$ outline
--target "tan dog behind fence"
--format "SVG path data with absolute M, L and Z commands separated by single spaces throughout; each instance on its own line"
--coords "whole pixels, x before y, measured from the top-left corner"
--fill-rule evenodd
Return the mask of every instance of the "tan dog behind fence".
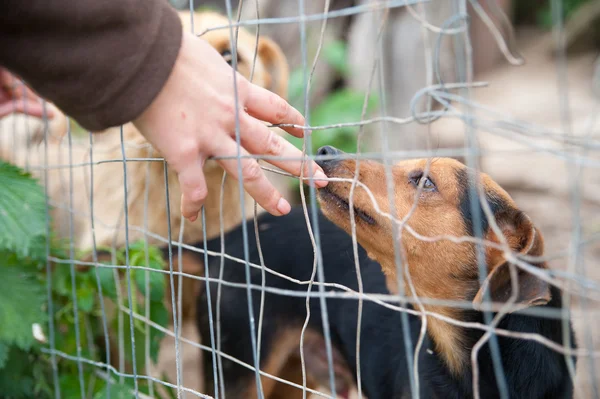
M 85 251 L 103 247 L 119 248 L 126 244 L 126 229 L 129 242 L 147 238 L 149 244 L 166 245 L 169 239 L 191 244 L 201 241 L 205 232 L 208 239 L 217 237 L 223 228 L 226 232 L 242 221 L 241 197 L 245 197 L 245 217 L 252 217 L 254 202 L 245 192 L 240 193 L 238 182 L 230 177 L 223 181 L 224 170 L 214 161 L 208 160 L 204 166 L 208 195 L 204 204 L 206 223 L 204 228 L 200 217 L 194 224 L 187 221 L 180 214 L 181 192 L 176 174 L 165 166 L 158 151 L 153 149 L 132 123 L 95 133 L 91 138 L 86 134 L 77 136 L 66 116 L 49 103 L 56 115 L 47 125 L 43 119 L 14 114 L 0 120 L 0 158 L 28 169 L 46 186 L 52 211 L 53 227 L 59 237 L 72 239 L 76 248 Z M 258 37 L 244 28 L 234 29 L 237 39 L 237 71 L 255 84 L 268 89 L 286 99 L 289 71 L 287 61 L 278 45 L 266 37 Z M 194 32 L 206 40 L 230 63 L 233 55 L 228 18 L 213 12 L 194 12 L 193 17 Z M 182 311 L 184 319 L 193 316 L 195 293 L 200 282 L 195 279 L 183 278 Z M 286 196 L 288 180 L 281 175 L 269 176 L 280 191 Z M 184 30 L 192 30 L 192 14 L 183 10 L 180 15 Z M 185 269 L 186 262 L 181 262 L 185 274 L 199 275 L 200 268 Z M 174 246 L 173 270 L 179 270 L 177 251 Z M 99 260 L 110 261 L 110 255 L 101 252 Z M 171 296 L 168 291 L 166 296 L 169 303 Z M 258 212 L 264 212 L 259 205 Z

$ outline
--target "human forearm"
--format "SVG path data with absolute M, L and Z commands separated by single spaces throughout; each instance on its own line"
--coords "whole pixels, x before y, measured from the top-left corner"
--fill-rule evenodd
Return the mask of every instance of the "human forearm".
M 98 130 L 128 122 L 139 116 L 155 98 L 169 76 L 181 45 L 182 28 L 178 15 L 166 0 L 120 0 L 112 1 L 78 0 L 7 0 L 0 2 L 0 64 L 21 77 L 40 95 L 53 102 L 87 129 Z

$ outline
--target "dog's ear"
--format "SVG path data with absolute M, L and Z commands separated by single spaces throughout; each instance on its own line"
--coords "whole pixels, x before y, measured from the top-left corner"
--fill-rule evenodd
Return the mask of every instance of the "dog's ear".
M 265 66 L 268 76 L 269 83 L 267 88 L 287 100 L 289 73 L 289 66 L 286 58 L 282 50 L 274 41 L 267 37 L 260 37 L 258 44 L 258 55 Z
M 496 221 L 512 250 L 524 255 L 535 256 L 542 256 L 544 247 L 542 235 L 525 214 L 518 210 L 511 209 L 495 215 Z M 501 250 L 488 248 L 486 258 L 490 273 L 477 293 L 473 301 L 475 306 L 481 305 L 486 291 L 489 292 L 492 302 L 499 302 L 503 303 L 509 301 L 513 293 L 513 285 L 511 281 L 510 265 L 504 258 Z M 551 298 L 549 284 L 533 275 L 515 266 L 517 278 L 517 290 L 515 304 L 520 308 L 547 304 Z M 491 241 L 500 242 L 491 231 L 487 238 Z M 545 263 L 532 263 L 535 267 L 546 268 Z

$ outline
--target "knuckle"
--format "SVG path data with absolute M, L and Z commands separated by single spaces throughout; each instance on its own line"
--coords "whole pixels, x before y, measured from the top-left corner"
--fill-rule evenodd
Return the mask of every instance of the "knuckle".
M 236 109 L 235 104 L 231 101 L 223 101 L 220 108 L 222 113 L 229 116 L 231 115 L 235 115 Z
M 190 201 L 196 203 L 204 201 L 207 197 L 208 191 L 206 187 L 195 187 L 191 192 L 189 196 Z
M 242 173 L 244 180 L 250 182 L 254 182 L 258 181 L 261 177 L 262 173 L 260 166 L 256 160 L 252 159 L 242 165 Z
M 267 155 L 275 156 L 283 153 L 283 143 L 280 136 L 273 132 L 270 129 L 265 141 L 264 152 Z
M 289 107 L 286 101 L 280 97 L 275 95 L 272 96 L 270 101 L 272 106 L 274 110 L 274 118 L 277 123 L 282 123 L 286 121 L 288 117 L 289 113 Z
M 236 115 L 237 119 L 242 125 L 245 114 L 244 107 L 241 105 L 236 106 L 235 101 L 227 101 L 222 106 L 221 120 L 223 125 L 230 131 L 234 131 L 236 124 Z
M 190 163 L 199 156 L 201 149 L 200 143 L 196 140 L 181 140 L 176 147 L 176 151 L 168 158 L 166 158 L 166 162 L 174 166 L 177 171 L 180 167 Z
M 256 125 L 253 123 L 253 119 L 251 116 L 245 115 L 244 117 L 240 118 L 239 122 L 240 124 L 240 133 L 244 132 L 245 133 L 253 133 L 255 130 Z

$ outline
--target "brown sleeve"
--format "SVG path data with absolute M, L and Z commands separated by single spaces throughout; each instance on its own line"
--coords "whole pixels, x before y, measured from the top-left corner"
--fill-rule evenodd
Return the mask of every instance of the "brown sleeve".
M 55 104 L 87 129 L 98 130 L 122 124 L 135 119 L 155 98 L 168 78 L 180 48 L 182 36 L 182 26 L 177 12 L 164 0 L 0 0 L 0 64 L 27 82 L 37 93 Z

